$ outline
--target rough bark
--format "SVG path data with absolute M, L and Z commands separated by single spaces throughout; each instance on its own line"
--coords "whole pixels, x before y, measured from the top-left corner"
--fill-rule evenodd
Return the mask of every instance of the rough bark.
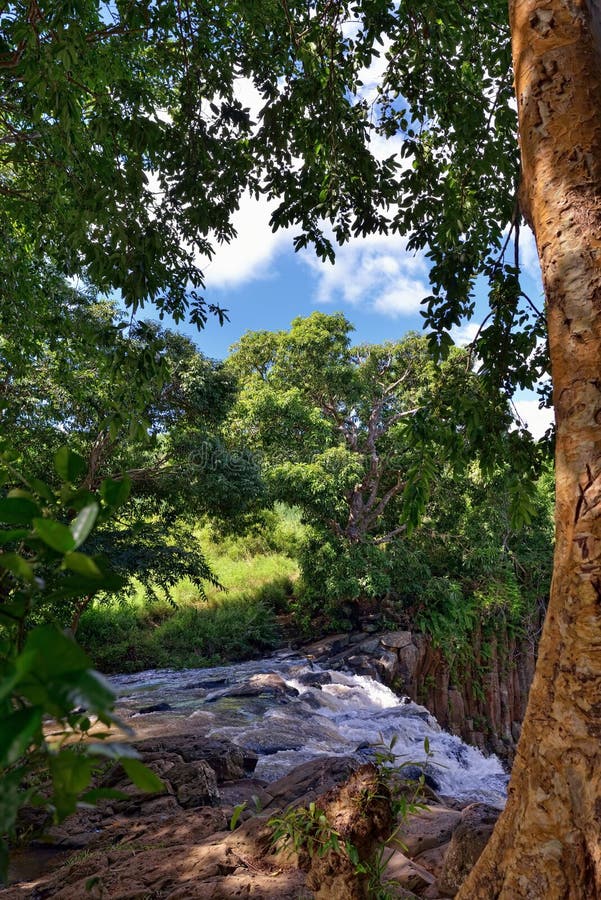
M 601 897 L 601 249 L 601 6 L 598 0 L 513 0 L 510 5 L 515 83 L 518 102 L 523 173 L 522 204 L 535 232 L 545 287 L 557 430 L 556 461 L 557 494 L 555 563 L 551 599 L 539 651 L 539 658 L 511 780 L 507 807 L 485 851 L 458 896 L 464 900 L 588 898 Z

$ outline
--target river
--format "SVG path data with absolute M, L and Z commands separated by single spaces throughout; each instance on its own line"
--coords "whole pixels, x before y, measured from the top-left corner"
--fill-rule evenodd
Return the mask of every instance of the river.
M 219 667 L 190 670 L 155 670 L 113 677 L 111 682 L 118 695 L 118 713 L 134 727 L 155 717 L 171 720 L 188 720 L 191 731 L 202 725 L 202 732 L 213 739 L 226 738 L 259 755 L 255 776 L 269 782 L 287 773 L 293 766 L 321 755 L 355 755 L 363 760 L 372 759 L 378 747 L 387 746 L 393 739 L 396 764 L 422 766 L 430 784 L 441 794 L 464 802 L 483 801 L 502 808 L 508 779 L 497 756 L 487 756 L 442 729 L 427 709 L 399 696 L 372 678 L 329 669 L 287 650 L 268 658 Z

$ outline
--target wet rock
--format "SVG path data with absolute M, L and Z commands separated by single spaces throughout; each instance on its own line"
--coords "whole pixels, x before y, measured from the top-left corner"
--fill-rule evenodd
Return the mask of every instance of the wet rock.
M 167 702 L 161 702 L 154 704 L 140 708 L 136 713 L 140 715 L 158 712 L 168 711 L 172 709 L 172 706 Z
M 332 678 L 329 672 L 306 672 L 298 675 L 297 680 L 302 684 L 307 686 L 320 687 L 325 684 L 329 684 L 332 682 Z
M 370 677 L 376 680 L 380 680 L 379 672 L 371 658 L 366 654 L 354 654 L 346 658 L 346 665 L 353 673 Z
M 389 684 L 396 678 L 398 671 L 398 659 L 396 654 L 390 651 L 384 650 L 380 650 L 373 658 L 372 663 L 379 675 L 381 680 L 385 683 Z
M 286 698 L 299 696 L 299 691 L 295 688 L 288 685 L 282 677 L 274 673 L 267 673 L 254 675 L 247 681 L 227 688 L 206 697 L 206 702 L 212 702 L 225 697 L 243 698 L 248 697 L 267 697 Z
M 215 773 L 209 765 L 201 759 L 191 763 L 177 763 L 168 770 L 167 777 L 175 792 L 179 804 L 184 808 L 190 808 L 206 806 L 217 806 L 220 800 Z
M 314 717 L 313 722 L 305 724 L 301 721 L 279 719 L 275 717 L 266 717 L 261 724 L 254 726 L 236 736 L 241 746 L 257 753 L 261 756 L 268 756 L 285 750 L 303 750 L 309 740 L 334 741 L 340 738 L 336 728 L 325 718 Z
M 157 739 L 149 739 L 137 742 L 136 747 L 146 761 L 152 762 L 167 758 L 173 762 L 182 761 L 188 762 L 205 761 L 214 771 L 219 781 L 235 780 L 253 772 L 257 765 L 258 757 L 254 751 L 225 740 L 216 740 L 200 736 L 176 734 Z
M 212 679 L 206 679 L 196 680 L 188 683 L 183 686 L 183 690 L 193 690 L 197 689 L 206 690 L 214 690 L 229 685 L 229 678 L 214 678 Z
M 462 811 L 460 821 L 454 831 L 450 843 L 445 859 L 442 871 L 438 879 L 438 885 L 441 895 L 449 897 L 454 897 L 478 859 L 489 839 L 499 815 L 499 810 L 486 804 L 476 803 L 468 806 Z
M 418 765 L 403 766 L 399 773 L 401 779 L 413 782 L 418 782 L 423 775 L 424 784 L 434 791 L 440 791 L 440 784 L 435 777 L 433 773 L 426 768 Z

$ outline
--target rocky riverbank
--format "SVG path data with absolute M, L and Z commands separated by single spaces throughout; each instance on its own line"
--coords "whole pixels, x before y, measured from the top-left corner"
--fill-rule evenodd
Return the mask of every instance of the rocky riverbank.
M 149 673 L 115 679 L 121 695 L 120 711 L 136 729 L 136 746 L 145 761 L 164 781 L 164 791 L 151 797 L 131 787 L 120 768 L 104 774 L 101 786 L 125 793 L 124 799 L 103 800 L 97 808 L 81 811 L 12 860 L 13 887 L 0 891 L 3 900 L 22 898 L 168 900 L 195 898 L 214 900 L 238 897 L 337 900 L 369 899 L 368 875 L 358 876 L 343 852 L 309 856 L 301 847 L 294 854 L 272 846 L 269 819 L 315 802 L 341 837 L 359 848 L 362 860 L 369 860 L 395 826 L 375 800 L 383 796 L 367 746 L 364 752 L 358 736 L 394 733 L 412 754 L 428 734 L 436 749 L 422 797 L 425 807 L 401 822 L 400 845 L 385 847 L 382 876 L 391 897 L 453 897 L 486 842 L 500 810 L 482 801 L 489 779 L 502 779 L 498 762 L 490 760 L 441 731 L 424 707 L 400 701 L 371 677 L 419 700 L 428 699 L 443 724 L 484 746 L 495 738 L 491 727 L 479 740 L 469 716 L 469 693 L 458 703 L 445 659 L 421 635 L 402 630 L 380 634 L 337 635 L 303 648 L 303 658 L 291 653 L 223 669 Z M 490 689 L 484 710 L 499 709 L 501 724 L 518 708 L 510 704 L 500 665 L 488 673 Z M 332 744 L 332 755 L 320 754 L 316 749 L 324 739 Z M 405 781 L 400 786 L 411 798 L 415 786 Z M 512 747 L 509 739 L 498 738 L 508 756 Z M 513 686 L 525 676 L 510 668 Z M 398 781 L 412 773 L 403 768 L 393 777 Z M 29 824 L 34 829 L 43 824 L 34 816 Z
M 293 897 L 297 900 L 360 900 L 372 896 L 367 875 L 358 876 L 344 851 L 309 855 L 303 847 L 293 850 L 273 847 L 269 820 L 295 807 L 315 802 L 340 837 L 340 844 L 350 840 L 365 863 L 394 827 L 375 768 L 349 757 L 322 757 L 297 766 L 287 776 L 269 784 L 252 776 L 257 757 L 229 743 L 181 733 L 162 738 L 148 738 L 136 744 L 147 764 L 164 780 L 164 792 L 149 797 L 133 788 L 118 769 L 105 778 L 104 784 L 126 793 L 126 799 L 102 802 L 97 809 L 80 811 L 59 828 L 51 828 L 46 839 L 52 841 L 54 855 L 46 873 L 1 891 L 2 900 L 80 900 L 83 896 L 95 900 L 227 900 L 247 895 L 259 900 Z M 424 807 L 401 823 L 402 851 L 397 843 L 385 849 L 381 875 L 392 897 L 453 897 L 486 842 L 499 811 L 479 802 L 462 807 L 450 798 L 442 798 L 426 787 L 422 800 Z M 234 831 L 229 827 L 237 807 L 246 804 Z M 22 877 L 17 856 L 12 873 Z M 413 797 L 414 786 L 407 782 L 407 792 Z

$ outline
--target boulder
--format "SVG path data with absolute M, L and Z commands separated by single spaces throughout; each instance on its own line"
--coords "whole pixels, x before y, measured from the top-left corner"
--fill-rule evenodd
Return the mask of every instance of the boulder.
M 461 813 L 459 822 L 453 833 L 441 873 L 438 879 L 438 887 L 441 894 L 447 897 L 454 897 L 479 857 L 489 839 L 500 812 L 499 810 L 484 803 L 475 803 L 466 807 Z
M 142 756 L 145 762 L 157 763 L 162 759 L 187 762 L 204 761 L 215 771 L 218 781 L 236 780 L 252 773 L 257 766 L 258 756 L 253 750 L 243 748 L 227 740 L 217 740 L 196 735 L 175 734 L 156 739 L 152 738 L 137 742 L 135 746 Z M 158 771 L 152 766 L 159 776 L 167 770 Z
M 213 702 L 224 697 L 235 697 L 239 698 L 252 697 L 268 697 L 281 699 L 299 696 L 299 691 L 295 688 L 288 685 L 283 678 L 275 673 L 255 674 L 246 681 L 209 694 L 206 698 L 206 702 Z
M 168 711 L 172 709 L 171 705 L 167 702 L 160 702 L 158 703 L 142 707 L 136 713 L 140 715 L 150 713 Z
M 192 808 L 206 806 L 217 806 L 220 800 L 215 773 L 211 767 L 203 760 L 198 760 L 190 763 L 185 762 L 177 763 L 167 771 L 166 776 L 174 791 L 180 806 L 184 808 Z
M 429 806 L 408 817 L 401 827 L 399 833 L 399 839 L 405 846 L 407 855 L 412 858 L 425 851 L 446 843 L 451 839 L 454 831 L 461 821 L 462 812 L 442 806 Z
M 390 649 L 399 650 L 413 643 L 413 637 L 412 632 L 403 630 L 401 631 L 397 631 L 385 633 L 380 637 L 380 642 L 383 647 Z
M 305 805 L 316 799 L 319 795 L 346 780 L 358 766 L 357 760 L 351 757 L 334 757 L 322 756 L 309 761 L 294 768 L 289 774 L 265 787 L 265 792 L 269 797 L 269 801 L 265 805 L 271 808 L 283 808 L 299 800 Z
M 332 678 L 329 672 L 305 672 L 298 675 L 297 680 L 302 684 L 306 686 L 316 687 L 320 688 L 323 684 L 329 684 L 332 682 Z
M 442 872 L 446 855 L 450 845 L 449 841 L 437 847 L 433 847 L 417 855 L 413 860 L 414 863 L 418 864 L 429 872 L 436 880 Z
M 435 878 L 427 869 L 415 861 L 410 859 L 397 849 L 390 852 L 383 875 L 383 883 L 392 882 L 390 889 L 397 885 L 405 890 L 414 891 L 418 893 L 435 882 Z

